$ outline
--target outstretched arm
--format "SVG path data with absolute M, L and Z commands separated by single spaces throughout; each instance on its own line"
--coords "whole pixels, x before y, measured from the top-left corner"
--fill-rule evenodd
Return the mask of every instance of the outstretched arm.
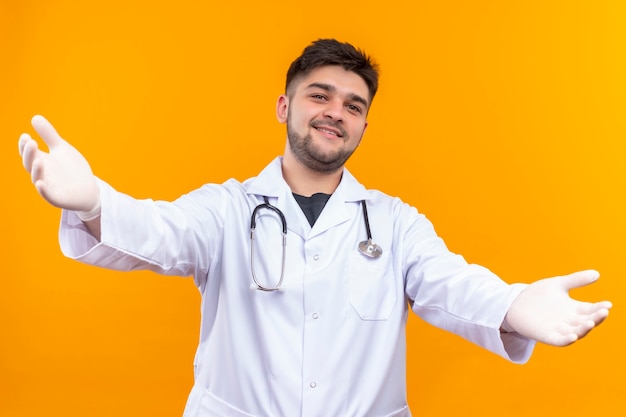
M 592 303 L 574 300 L 569 295 L 569 290 L 591 284 L 599 278 L 599 272 L 592 270 L 578 272 L 565 276 L 543 279 L 530 284 L 513 302 L 507 313 L 502 328 L 506 331 L 514 331 L 525 337 L 547 344 L 555 346 L 566 346 L 573 343 L 584 336 L 597 326 L 608 316 L 611 303 L 607 301 Z
M 54 206 L 70 210 L 76 211 L 93 235 L 99 239 L 100 231 L 99 215 L 100 211 L 100 197 L 97 182 L 87 161 L 79 152 L 59 135 L 51 124 L 43 116 L 34 116 L 31 124 L 49 148 L 49 152 L 42 151 L 35 140 L 27 132 L 21 135 L 19 141 L 19 150 L 25 168 L 31 175 L 31 179 L 37 190 L 44 199 Z

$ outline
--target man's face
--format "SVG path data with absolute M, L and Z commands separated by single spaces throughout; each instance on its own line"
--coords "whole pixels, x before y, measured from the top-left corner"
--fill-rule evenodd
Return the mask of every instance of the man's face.
M 294 80 L 286 95 L 280 96 L 277 105 L 277 114 L 279 121 L 287 124 L 288 145 L 287 149 L 298 161 L 313 171 L 323 173 L 336 171 L 342 167 L 359 144 L 367 124 L 366 117 L 369 106 L 369 90 L 364 80 L 358 75 L 339 66 L 325 66 L 313 70 L 303 78 Z

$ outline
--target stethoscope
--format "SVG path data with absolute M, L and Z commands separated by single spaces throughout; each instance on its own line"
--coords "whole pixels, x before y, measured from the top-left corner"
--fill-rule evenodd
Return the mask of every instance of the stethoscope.
M 286 246 L 287 224 L 286 219 L 281 210 L 269 203 L 268 198 L 264 195 L 264 202 L 255 207 L 251 214 L 250 233 L 251 244 L 250 255 L 250 264 L 252 276 L 257 289 L 264 291 L 275 291 L 280 290 L 284 279 L 286 252 Z M 257 278 L 255 271 L 254 262 L 255 258 L 254 253 L 254 235 L 256 227 L 256 221 L 257 213 L 262 209 L 267 209 L 272 211 L 280 217 L 282 229 L 282 252 L 281 273 L 278 283 L 272 287 L 267 287 L 261 284 Z M 367 257 L 376 259 L 380 257 L 383 252 L 381 247 L 372 241 L 372 237 L 366 203 L 365 200 L 361 200 L 361 203 L 367 236 L 367 240 L 361 241 L 358 245 L 359 252 Z

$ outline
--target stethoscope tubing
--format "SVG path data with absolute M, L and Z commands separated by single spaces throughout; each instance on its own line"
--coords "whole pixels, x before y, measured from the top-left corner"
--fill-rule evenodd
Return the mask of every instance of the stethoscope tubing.
M 286 219 L 281 210 L 269 203 L 268 198 L 264 195 L 264 203 L 257 205 L 252 213 L 250 229 L 251 247 L 251 252 L 250 261 L 252 277 L 258 289 L 264 291 L 274 291 L 279 290 L 283 282 L 286 262 L 286 247 L 287 225 Z M 281 274 L 278 282 L 275 287 L 266 287 L 260 284 L 260 283 L 256 276 L 254 265 L 254 248 L 255 246 L 254 235 L 256 227 L 256 217 L 258 210 L 266 208 L 271 210 L 278 214 L 281 220 L 282 232 L 282 251 Z
M 252 212 L 250 224 L 250 237 L 251 241 L 250 252 L 250 265 L 252 277 L 257 290 L 265 291 L 275 291 L 280 290 L 284 279 L 286 260 L 286 248 L 287 226 L 286 218 L 280 209 L 270 204 L 267 196 L 264 196 L 264 202 L 256 206 Z M 261 284 L 256 275 L 254 262 L 255 258 L 254 253 L 255 241 L 254 237 L 256 226 L 256 219 L 257 213 L 262 209 L 268 209 L 276 213 L 279 217 L 281 221 L 282 233 L 282 250 L 281 273 L 278 283 L 273 287 L 267 287 Z M 358 246 L 359 251 L 365 256 L 376 259 L 382 255 L 382 250 L 379 245 L 373 243 L 367 208 L 365 200 L 361 200 L 361 204 L 363 211 L 363 215 L 367 236 L 367 240 L 359 243 Z

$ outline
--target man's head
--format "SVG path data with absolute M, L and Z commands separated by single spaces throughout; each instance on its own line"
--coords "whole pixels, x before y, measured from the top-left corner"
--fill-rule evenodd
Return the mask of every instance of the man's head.
M 367 115 L 378 84 L 378 76 L 375 64 L 363 53 L 348 44 L 332 40 L 318 40 L 306 48 L 300 57 L 293 62 L 287 73 L 286 93 L 281 95 L 278 99 L 276 111 L 278 120 L 287 125 L 287 142 L 283 164 L 289 165 L 293 162 L 312 171 L 320 173 L 337 173 L 358 146 L 367 126 Z
M 353 72 L 361 77 L 367 85 L 369 92 L 369 102 L 371 102 L 375 95 L 378 88 L 378 66 L 373 60 L 362 51 L 347 43 L 343 43 L 333 39 L 320 39 L 305 48 L 303 52 L 290 66 L 287 72 L 286 83 L 286 93 L 290 95 L 290 90 L 295 81 L 307 75 L 314 69 L 325 66 L 340 66 L 346 70 Z

